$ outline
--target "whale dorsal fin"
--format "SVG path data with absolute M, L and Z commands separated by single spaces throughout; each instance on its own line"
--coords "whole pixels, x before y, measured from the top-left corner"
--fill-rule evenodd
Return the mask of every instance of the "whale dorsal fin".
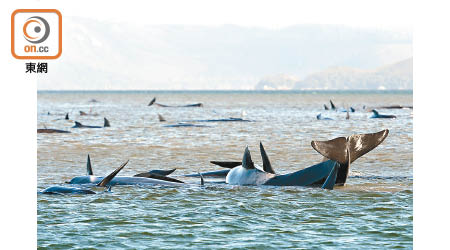
M 166 170 L 152 170 L 147 173 L 153 174 L 156 174 L 164 176 L 167 176 L 174 172 L 176 169 L 175 167 L 174 169 Z
M 379 116 L 379 114 L 377 110 L 373 109 L 372 111 L 375 116 Z
M 149 106 L 153 105 L 155 103 L 156 99 L 156 97 L 154 97 L 150 102 L 148 105 Z
M 242 165 L 242 162 L 228 161 L 210 161 L 210 163 L 217 165 L 224 168 L 230 168 L 230 169 L 235 167 L 238 166 Z
M 201 179 L 200 185 L 203 186 L 204 186 L 204 180 L 203 176 L 199 171 L 198 173 Z
M 166 120 L 162 115 L 158 114 L 159 121 L 161 122 L 165 122 Z
M 332 101 L 333 100 L 330 100 L 330 104 L 332 109 L 335 110 L 336 108 L 336 107 Z
M 87 175 L 94 175 L 93 172 L 91 164 L 90 156 L 88 153 L 87 160 Z
M 83 127 L 83 126 L 80 122 L 76 121 L 75 122 L 75 126 L 73 127 Z
M 253 162 L 251 158 L 250 152 L 248 148 L 248 146 L 246 146 L 242 162 L 242 166 L 247 169 L 254 169 L 255 167 Z
M 324 103 L 324 108 L 325 110 L 329 110 L 328 106 L 325 104 Z
M 104 119 L 104 127 L 110 127 L 110 123 L 109 122 L 105 117 Z
M 120 166 L 120 167 L 115 170 L 110 174 L 104 178 L 101 182 L 96 185 L 102 187 L 103 187 L 107 186 L 112 179 L 126 166 L 129 160 L 127 160 L 127 161 Z
M 348 164 L 350 159 L 350 163 L 372 150 L 385 140 L 390 130 L 386 129 L 375 133 L 362 134 L 358 134 L 352 135 L 346 138 L 344 137 L 340 137 L 327 141 L 312 141 L 311 144 L 314 149 L 325 157 L 343 164 Z M 349 158 L 350 154 L 351 158 Z
M 65 120 L 69 120 L 69 115 L 70 114 L 66 113 L 65 118 Z
M 269 159 L 261 142 L 260 143 L 260 150 L 263 163 L 263 170 L 266 172 L 270 173 L 275 174 L 275 172 L 272 167 Z

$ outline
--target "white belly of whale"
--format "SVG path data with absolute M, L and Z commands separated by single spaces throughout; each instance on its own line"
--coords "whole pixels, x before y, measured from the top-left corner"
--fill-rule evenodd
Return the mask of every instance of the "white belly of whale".
M 247 169 L 241 166 L 239 166 L 230 170 L 230 171 L 226 177 L 226 183 L 234 185 L 260 185 L 264 184 L 268 180 L 274 177 L 276 175 L 262 171 L 257 168 L 251 169 Z

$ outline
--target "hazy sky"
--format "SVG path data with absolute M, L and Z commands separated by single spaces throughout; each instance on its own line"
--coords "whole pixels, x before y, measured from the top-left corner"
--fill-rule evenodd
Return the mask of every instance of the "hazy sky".
M 118 1 L 102 0 L 98 1 L 86 0 L 71 1 L 49 0 L 40 0 L 27 4 L 27 8 L 55 8 L 61 11 L 63 15 L 87 17 L 102 20 L 124 22 L 154 24 L 180 24 L 205 25 L 234 24 L 244 26 L 280 27 L 298 24 L 341 24 L 364 27 L 401 28 L 412 28 L 413 14 L 411 1 L 405 1 L 401 0 L 391 1 L 382 0 L 374 1 L 348 0 L 282 1 L 251 0 L 243 1 L 236 0 L 220 1 L 197 0 L 153 1 L 138 1 L 134 0 Z
M 334 43 L 322 44 L 324 50 L 321 57 L 316 57 L 310 47 L 294 45 L 303 39 L 311 40 L 302 29 L 290 32 L 304 37 L 293 39 L 288 35 L 290 27 L 309 24 L 320 24 L 356 27 L 357 29 L 388 30 L 402 33 L 412 34 L 413 15 L 409 1 L 269 1 L 204 1 L 200 0 L 182 1 L 94 1 L 90 0 L 68 1 L 46 0 L 34 1 L 19 1 L 4 3 L 10 13 L 16 8 L 54 8 L 59 10 L 63 17 L 63 53 L 62 57 L 50 63 L 51 72 L 40 78 L 38 88 L 51 89 L 62 87 L 61 81 L 70 89 L 83 84 L 95 88 L 177 89 L 181 86 L 195 89 L 207 87 L 223 89 L 251 88 L 263 77 L 278 74 L 288 74 L 303 78 L 306 74 L 330 66 L 351 66 L 374 67 L 410 57 L 412 53 L 412 40 L 406 45 L 387 44 L 366 46 L 372 36 L 364 32 L 363 45 L 347 54 L 339 48 L 359 47 L 358 41 L 343 43 L 333 51 Z M 168 24 L 186 27 L 209 27 L 210 31 L 217 31 L 210 44 L 208 37 L 199 43 L 195 41 L 205 33 L 194 31 L 191 37 L 188 32 L 165 29 L 156 30 L 151 27 Z M 249 35 L 241 33 L 246 29 L 237 28 L 229 34 L 236 40 L 220 40 L 224 26 L 229 24 L 247 28 Z M 192 43 L 178 44 L 176 38 L 188 39 L 194 38 Z M 376 53 L 378 57 L 363 57 L 364 53 Z M 156 33 L 145 33 L 140 31 L 139 26 Z M 360 56 L 355 60 L 346 57 L 352 54 Z M 324 53 L 330 53 L 332 58 L 328 60 L 321 59 L 328 58 Z M 313 59 L 321 60 L 323 64 L 314 63 Z M 257 40 L 260 31 L 264 40 Z M 152 75 L 142 74 L 153 69 Z M 364 65 L 369 59 L 373 65 Z M 311 51 L 309 57 L 305 56 L 307 50 Z M 364 63 L 357 66 L 358 60 Z M 121 31 L 116 33 L 115 27 Z M 320 53 L 319 44 L 316 49 Z M 141 55 L 146 55 L 147 61 Z M 222 50 L 222 54 L 215 53 Z

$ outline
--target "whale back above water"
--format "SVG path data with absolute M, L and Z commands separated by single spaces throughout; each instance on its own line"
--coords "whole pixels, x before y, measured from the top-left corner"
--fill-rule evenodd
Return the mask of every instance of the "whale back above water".
M 75 187 L 57 186 L 54 186 L 47 188 L 42 191 L 43 194 L 95 194 L 95 192 L 89 189 L 79 188 Z
M 89 189 L 75 187 L 57 186 L 52 186 L 42 191 L 43 194 L 95 194 L 95 192 Z M 96 185 L 100 187 L 105 187 L 109 186 L 109 191 L 111 190 L 111 186 L 113 185 L 111 182 L 120 171 L 127 165 L 128 161 L 128 160 L 120 166 L 107 176 L 101 179 Z M 90 175 L 88 179 L 95 179 L 95 176 Z M 80 184 L 84 184 L 82 183 L 77 183 Z M 82 178 L 77 178 L 80 179 Z
M 133 177 L 162 180 L 168 182 L 185 183 L 181 181 L 167 176 L 175 171 L 177 169 L 172 169 L 170 170 L 152 170 L 148 172 L 144 173 L 137 174 L 132 177 L 115 177 L 114 180 L 109 180 L 111 183 L 111 185 L 133 185 L 141 183 L 146 184 L 161 184 L 165 185 L 167 183 L 157 183 L 150 181 L 143 181 L 143 179 L 133 179 Z M 87 167 L 86 176 L 78 176 L 73 178 L 67 183 L 72 184 L 98 184 L 105 180 L 104 179 L 109 177 L 94 176 L 90 156 L 88 153 L 87 160 Z
M 236 185 L 261 185 L 271 178 L 275 176 L 274 174 L 263 171 L 260 167 L 256 167 L 251 158 L 250 152 L 247 145 L 245 149 L 241 167 L 240 165 L 230 170 L 226 177 L 225 182 L 229 184 Z
M 396 116 L 394 115 L 387 115 L 379 114 L 379 112 L 377 110 L 373 109 L 372 111 L 373 113 L 371 117 L 369 118 L 388 118 L 386 119 L 392 118 L 396 118 Z
M 161 180 L 157 179 L 142 177 L 133 177 L 121 176 L 117 176 L 110 181 L 110 185 L 114 186 L 115 185 L 155 185 L 176 186 L 184 184 L 182 183 L 174 182 Z M 98 184 L 106 177 L 96 176 L 79 176 L 71 179 L 68 183 L 71 184 Z
M 72 133 L 69 131 L 62 130 L 56 129 L 51 129 L 46 128 L 42 129 L 37 129 L 37 133 Z

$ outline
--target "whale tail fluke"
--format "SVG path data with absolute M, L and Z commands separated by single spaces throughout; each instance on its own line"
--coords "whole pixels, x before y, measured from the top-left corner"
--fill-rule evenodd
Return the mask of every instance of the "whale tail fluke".
M 110 124 L 107 118 L 104 118 L 104 127 L 110 127 Z
M 155 102 L 156 101 L 156 97 L 154 97 L 150 102 L 148 105 L 148 106 L 152 106 Z
M 324 108 L 325 110 L 329 110 L 328 106 L 325 104 L 324 103 Z
M 335 161 L 339 163 L 337 176 L 335 184 L 344 185 L 349 173 L 350 164 L 357 159 L 375 148 L 384 141 L 390 131 L 386 129 L 376 133 L 362 134 L 358 134 L 352 135 L 346 138 L 344 137 L 340 137 L 327 141 L 312 141 L 311 144 L 313 148 L 327 159 Z
M 260 142 L 260 150 L 263 163 L 263 170 L 266 172 L 270 173 L 275 174 L 275 172 L 272 167 L 268 156 L 267 155 L 265 150 L 262 144 L 262 142 Z
M 110 174 L 104 178 L 101 182 L 97 184 L 97 186 L 104 187 L 108 186 L 108 185 L 113 178 L 126 166 L 129 161 L 128 159 L 127 161 L 120 166 L 120 167 L 115 170 Z
M 87 160 L 87 175 L 94 175 L 93 172 L 91 164 L 90 156 L 88 153 Z
M 362 134 L 358 134 L 352 135 L 346 138 L 344 137 L 340 137 L 327 141 L 312 141 L 311 144 L 314 149 L 325 157 L 332 160 L 339 162 L 341 164 L 345 164 L 350 163 L 372 150 L 382 143 L 388 135 L 389 131 L 390 130 L 386 129 L 375 133 Z

